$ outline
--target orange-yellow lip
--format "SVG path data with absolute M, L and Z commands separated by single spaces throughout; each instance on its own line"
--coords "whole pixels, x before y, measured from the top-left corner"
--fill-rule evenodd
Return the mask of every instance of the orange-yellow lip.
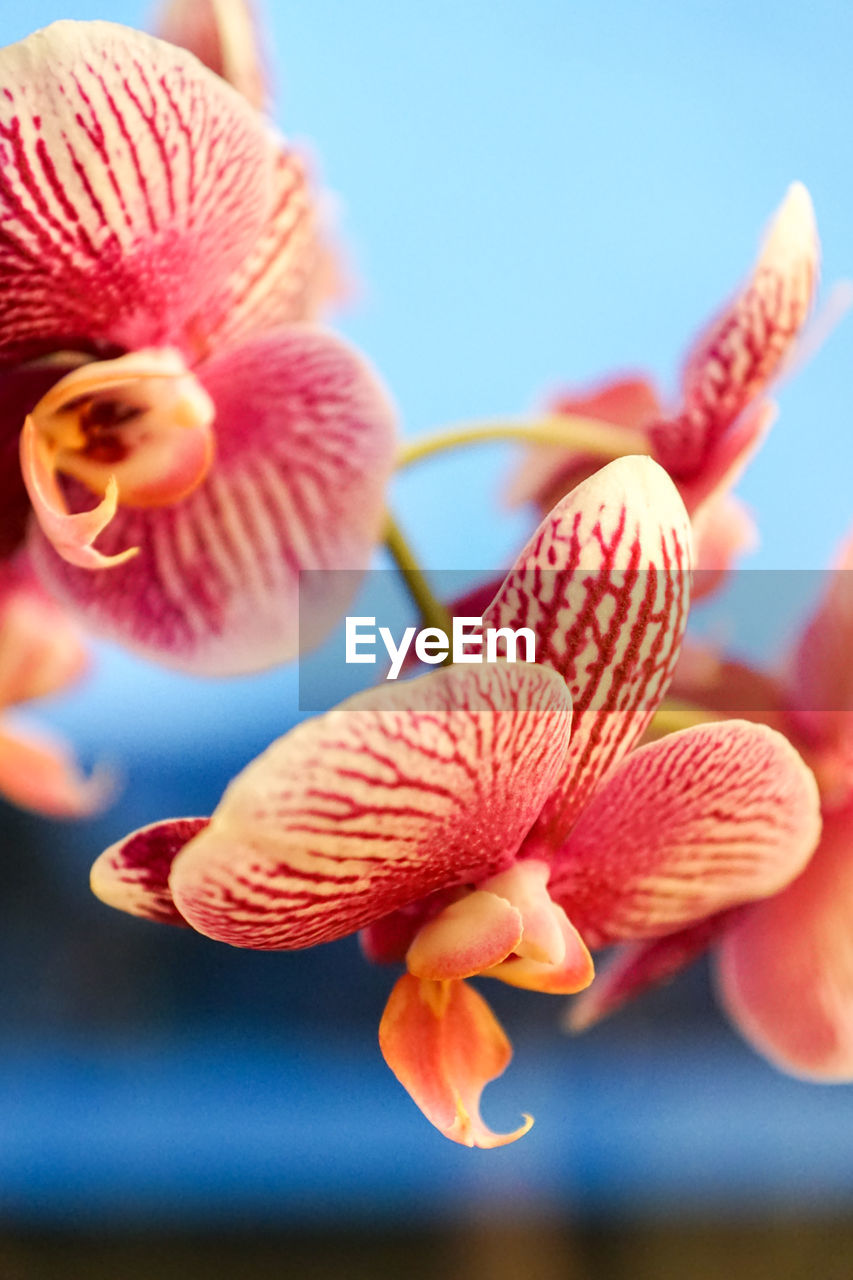
M 118 506 L 153 507 L 170 505 L 188 496 L 205 479 L 214 457 L 213 402 L 176 351 L 153 349 L 79 367 L 55 384 L 28 416 L 21 435 L 20 454 L 23 475 L 40 527 L 62 557 L 78 567 L 101 568 L 121 563 L 137 552 L 133 547 L 114 555 L 103 555 L 92 544 L 114 517 Z M 58 475 L 74 477 L 102 499 L 91 511 L 69 513 Z

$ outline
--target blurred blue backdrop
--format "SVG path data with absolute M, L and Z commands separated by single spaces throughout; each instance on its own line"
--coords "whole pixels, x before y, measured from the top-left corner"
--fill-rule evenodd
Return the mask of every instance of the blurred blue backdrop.
M 701 975 L 576 1047 L 557 1036 L 555 1003 L 501 1001 L 518 1059 L 494 1093 L 493 1122 L 511 1124 L 523 1106 L 538 1113 L 538 1125 L 519 1147 L 485 1157 L 453 1149 L 431 1132 L 382 1066 L 374 1040 L 388 975 L 367 970 L 350 943 L 305 957 L 253 956 L 111 914 L 88 898 L 86 868 L 104 843 L 153 818 L 210 809 L 228 778 L 297 715 L 294 672 L 217 684 L 176 677 L 100 645 L 90 681 L 44 706 L 43 717 L 74 738 L 86 758 L 111 761 L 124 773 L 124 797 L 101 821 L 75 828 L 8 817 L 1 1018 L 6 1046 L 0 1076 L 0 1211 L 15 1219 L 223 1215 L 388 1212 L 440 1213 L 473 1199 L 590 1208 L 629 1204 L 674 1207 L 845 1197 L 853 1187 L 853 1146 L 838 1139 L 853 1116 L 852 1091 L 812 1089 L 774 1076 L 711 1017 Z M 281 126 L 309 145 L 331 190 L 359 290 L 338 325 L 368 353 L 393 390 L 407 434 L 471 417 L 525 412 L 552 391 L 615 371 L 646 370 L 672 393 L 685 344 L 748 270 L 765 223 L 794 177 L 810 186 L 823 238 L 825 282 L 853 274 L 853 170 L 850 165 L 852 7 L 846 2 L 580 3 L 563 0 L 316 0 L 268 5 Z M 759 516 L 762 541 L 753 568 L 822 568 L 853 517 L 850 377 L 853 325 L 849 320 L 779 394 L 782 416 L 739 490 Z M 530 527 L 525 515 L 503 511 L 498 499 L 513 452 L 492 446 L 423 465 L 399 483 L 394 503 L 428 567 L 500 569 Z M 119 0 L 35 0 L 0 11 L 0 43 L 61 17 L 104 18 L 145 26 L 148 6 Z

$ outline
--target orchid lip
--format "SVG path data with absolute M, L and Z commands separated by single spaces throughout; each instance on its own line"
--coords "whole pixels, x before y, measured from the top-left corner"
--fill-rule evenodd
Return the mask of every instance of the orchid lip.
M 201 484 L 210 469 L 214 451 L 213 422 L 215 411 L 211 398 L 188 369 L 178 351 L 152 348 L 106 361 L 88 361 L 73 369 L 50 389 L 27 418 L 21 434 L 21 470 L 39 524 L 56 551 L 71 564 L 87 568 L 101 568 L 120 563 L 135 553 L 135 547 L 108 557 L 94 549 L 93 542 L 111 521 L 119 505 L 143 508 L 165 506 L 181 501 Z M 93 510 L 69 513 L 58 475 L 77 480 L 102 499 Z

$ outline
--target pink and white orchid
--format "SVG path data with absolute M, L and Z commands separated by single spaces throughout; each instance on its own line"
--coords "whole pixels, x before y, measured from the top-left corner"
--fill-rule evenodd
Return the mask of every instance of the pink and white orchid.
M 751 906 L 707 920 L 702 927 L 624 949 L 573 1012 L 573 1024 L 580 1029 L 605 1016 L 653 984 L 672 977 L 710 947 L 714 948 L 717 995 L 737 1027 L 754 1047 L 787 1072 L 820 1081 L 853 1081 L 853 690 L 849 658 L 853 641 L 853 536 L 844 546 L 822 602 L 803 630 L 786 670 L 775 676 L 700 650 L 687 653 L 676 677 L 677 694 L 715 714 L 728 715 L 732 709 L 784 732 L 813 770 L 820 792 L 823 815 L 822 836 L 813 857 L 800 875 L 781 892 Z
M 84 777 L 66 746 L 40 728 L 34 728 L 8 714 L 15 706 L 59 691 L 80 678 L 87 667 L 87 654 L 79 635 L 61 608 L 47 596 L 23 561 L 13 560 L 0 563 L 0 708 L 4 714 L 0 732 L 0 793 L 14 804 L 54 817 L 77 817 L 92 813 L 104 803 L 111 788 L 104 773 Z
M 524 550 L 485 615 L 489 627 L 532 627 L 538 639 L 537 663 L 448 667 L 408 683 L 372 689 L 281 737 L 231 784 L 212 817 L 158 822 L 113 845 L 94 864 L 91 885 L 104 901 L 134 914 L 191 926 L 213 939 L 257 949 L 298 949 L 359 932 L 368 958 L 405 963 L 380 1025 L 380 1046 L 388 1064 L 433 1124 L 454 1141 L 481 1148 L 502 1145 L 527 1131 L 494 1134 L 479 1117 L 480 1092 L 508 1063 L 511 1047 L 487 1005 L 465 980 L 478 974 L 539 992 L 579 991 L 593 978 L 589 946 L 674 931 L 779 889 L 802 869 L 819 835 L 815 780 L 785 738 L 769 729 L 741 722 L 699 727 L 629 754 L 669 684 L 686 621 L 691 537 L 688 516 L 671 480 L 651 459 L 625 457 L 600 471 L 559 502 Z
M 643 377 L 614 378 L 582 392 L 561 395 L 551 406 L 556 415 L 577 415 L 644 439 L 649 453 L 663 465 L 676 482 L 695 526 L 697 578 L 695 596 L 711 591 L 737 555 L 751 548 L 757 535 L 747 509 L 729 493 L 772 423 L 773 408 L 762 399 L 772 379 L 785 367 L 810 309 L 818 273 L 819 244 L 811 200 L 802 183 L 793 183 L 771 224 L 750 277 L 693 344 L 682 372 L 680 403 L 672 412 L 665 409 L 651 383 Z M 530 449 L 511 482 L 509 498 L 513 504 L 532 501 L 542 513 L 599 465 L 598 459 L 551 445 Z
M 297 591 L 300 569 L 364 568 L 382 526 L 384 488 L 392 466 L 394 421 L 384 393 L 362 359 L 336 338 L 312 325 L 327 259 L 302 163 L 243 97 L 184 50 L 113 24 L 61 22 L 0 52 L 0 279 L 6 304 L 0 323 L 0 414 L 3 490 L 0 550 L 6 555 L 26 541 L 37 571 L 47 587 L 101 633 L 157 658 L 205 674 L 256 670 L 294 656 L 297 646 Z M 311 619 L 322 629 L 340 601 L 315 601 Z

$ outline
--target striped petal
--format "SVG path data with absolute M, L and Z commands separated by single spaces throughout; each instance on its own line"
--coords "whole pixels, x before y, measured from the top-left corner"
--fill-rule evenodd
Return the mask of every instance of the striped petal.
M 397 981 L 384 1012 L 379 1031 L 380 1048 L 389 1067 L 431 1123 L 450 1139 L 468 1147 L 493 1148 L 515 1141 L 529 1130 L 533 1122 L 529 1115 L 520 1129 L 508 1134 L 496 1134 L 484 1124 L 478 1110 L 483 1086 L 503 1073 L 511 1058 L 513 1050 L 486 1002 L 464 982 L 432 982 L 405 975 Z
M 528 449 L 511 477 L 506 497 L 510 507 L 531 501 L 544 516 L 569 491 L 592 474 L 601 464 L 601 459 L 555 446 L 540 446 Z M 643 377 L 621 377 L 611 379 L 585 392 L 563 395 L 554 399 L 550 407 L 550 413 L 594 419 L 609 425 L 637 431 L 659 418 L 662 411 L 655 388 Z
M 698 532 L 706 519 L 708 511 L 719 505 L 734 487 L 751 459 L 764 442 L 776 418 L 776 406 L 768 400 L 761 400 L 748 408 L 725 434 L 719 437 L 709 450 L 699 471 L 688 479 L 678 481 L 679 490 Z
M 754 268 L 747 282 L 698 340 L 687 358 L 682 381 L 682 410 L 676 418 L 656 424 L 651 431 L 656 456 L 677 479 L 691 479 L 704 465 L 709 452 L 752 400 L 764 390 L 789 353 L 809 311 L 817 278 L 819 258 L 819 243 L 810 196 L 801 183 L 793 183 L 771 224 Z
M 718 988 L 722 1003 L 737 1026 L 755 1048 L 783 1069 L 814 1080 L 853 1081 L 853 811 L 826 816 L 823 836 L 814 857 L 801 876 L 782 893 L 751 908 L 724 939 L 719 953 Z
M 814 850 L 820 834 L 819 796 L 813 775 L 784 736 L 771 729 L 741 721 L 724 721 L 679 731 L 635 751 L 593 798 L 562 848 L 555 853 L 549 893 L 562 904 L 591 948 L 626 939 L 649 938 L 672 932 L 720 911 L 779 891 L 800 873 Z
M 267 80 L 253 6 L 246 0 L 168 0 L 162 6 L 155 25 L 157 36 L 189 50 L 214 72 L 232 85 L 257 109 L 262 110 L 268 101 Z
M 141 549 L 131 561 L 96 574 L 65 564 L 35 530 L 32 554 L 50 587 L 101 633 L 167 663 L 199 673 L 224 674 L 261 669 L 295 657 L 299 643 L 299 575 L 302 570 L 364 569 L 378 538 L 383 517 L 385 484 L 393 461 L 393 419 L 385 396 L 363 361 L 337 339 L 311 328 L 295 328 L 270 333 L 208 362 L 196 370 L 215 404 L 216 457 L 206 480 L 184 501 L 155 509 L 121 508 L 98 542 L 104 555 L 134 547 Z M 320 636 L 339 616 L 342 575 L 354 589 L 354 575 L 311 574 L 311 610 L 302 625 L 303 642 Z
M 221 318 L 210 327 L 209 340 L 212 344 L 232 344 L 252 334 L 276 326 L 313 319 L 334 288 L 331 250 L 324 242 L 317 198 L 312 193 L 304 159 L 280 138 L 272 135 L 270 142 L 273 188 L 273 198 L 265 225 L 252 250 L 238 270 L 229 277 L 222 294 L 211 306 L 211 311 Z
M 537 856 L 565 834 L 604 775 L 611 770 L 645 729 L 671 678 L 687 617 L 691 537 L 688 518 L 673 483 L 657 464 L 646 458 L 628 457 L 609 464 L 569 494 L 542 524 L 512 569 L 484 618 L 487 627 L 531 627 L 537 635 L 536 662 L 552 667 L 564 678 L 571 695 L 574 715 L 572 738 L 560 780 L 531 836 L 529 856 Z
M 175 907 L 168 884 L 172 863 L 181 849 L 207 826 L 208 818 L 184 818 L 153 823 L 140 829 L 112 845 L 99 856 L 90 872 L 90 885 L 95 896 L 108 905 L 133 915 L 159 922 L 184 926 L 186 922 Z
M 6 359 L 72 347 L 95 352 L 172 345 L 194 355 L 211 300 L 221 293 L 226 278 L 244 262 L 268 216 L 272 197 L 272 154 L 263 122 L 242 98 L 183 50 L 111 23 L 59 22 L 0 52 L 0 280 L 5 301 L 0 320 L 0 356 Z
M 563 684 L 548 669 L 499 663 L 475 671 L 448 668 L 403 685 L 386 685 L 356 696 L 325 716 L 304 723 L 274 744 L 229 786 L 208 827 L 175 861 L 170 882 L 174 900 L 182 915 L 200 932 L 235 945 L 264 949 L 300 948 L 339 938 L 437 890 L 476 883 L 509 865 L 552 784 L 567 746 L 571 709 Z

